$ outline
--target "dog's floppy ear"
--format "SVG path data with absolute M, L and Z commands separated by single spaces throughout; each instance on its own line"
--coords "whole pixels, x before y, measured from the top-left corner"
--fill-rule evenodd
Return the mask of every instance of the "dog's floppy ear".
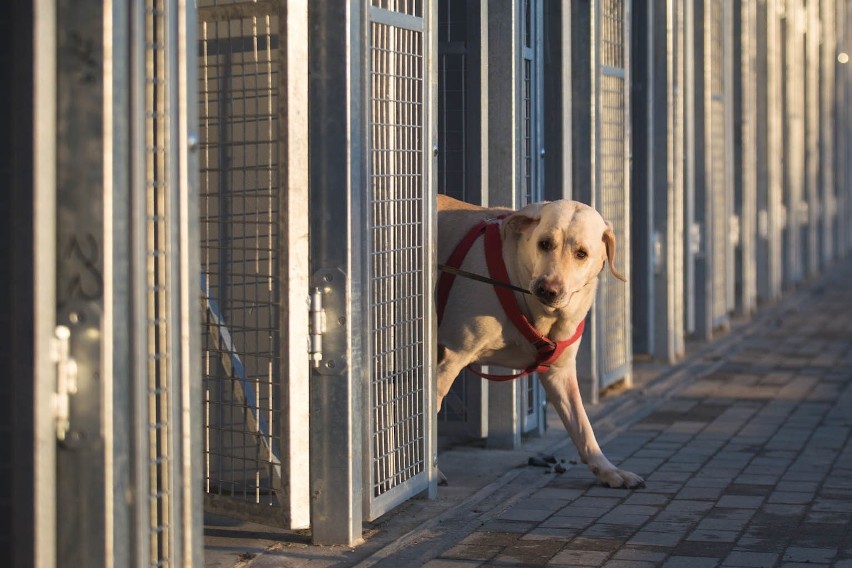
M 604 243 L 606 251 L 607 259 L 611 273 L 617 278 L 623 282 L 627 282 L 627 279 L 615 268 L 616 244 L 616 240 L 612 225 L 608 220 L 606 223 L 607 227 L 603 234 L 602 239 Z
M 506 218 L 502 225 L 502 236 L 504 240 L 512 234 L 518 234 L 523 232 L 533 225 L 539 222 L 541 217 L 541 210 L 545 203 L 532 203 L 513 213 Z

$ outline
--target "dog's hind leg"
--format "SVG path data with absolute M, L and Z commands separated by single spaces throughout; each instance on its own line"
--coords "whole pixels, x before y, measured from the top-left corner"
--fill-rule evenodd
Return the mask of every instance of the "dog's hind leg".
M 469 359 L 464 357 L 460 354 L 449 349 L 443 345 L 438 345 L 437 393 L 437 407 L 440 412 L 443 401 L 460 372 L 470 363 Z M 438 485 L 444 486 L 448 485 L 448 480 L 439 468 L 437 472 L 439 480 Z
M 443 345 L 438 345 L 437 391 L 437 407 L 439 411 L 442 407 L 442 403 L 459 373 L 471 362 L 468 358 L 457 352 L 451 350 Z

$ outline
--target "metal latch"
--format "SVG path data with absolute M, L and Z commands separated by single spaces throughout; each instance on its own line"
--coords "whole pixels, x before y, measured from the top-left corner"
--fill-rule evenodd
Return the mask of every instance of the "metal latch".
M 77 394 L 77 379 L 78 371 L 76 362 L 70 355 L 70 328 L 61 325 L 56 327 L 53 342 L 52 357 L 57 366 L 57 386 L 54 395 L 54 411 L 56 427 L 56 433 L 58 441 L 64 441 L 67 433 L 70 428 L 70 395 Z
M 319 368 L 321 362 L 323 358 L 323 335 L 326 330 L 326 314 L 323 305 L 322 299 L 323 293 L 321 287 L 314 287 L 310 293 L 309 302 L 309 351 L 311 363 L 314 368 Z
M 690 225 L 690 253 L 697 255 L 701 253 L 702 249 L 701 236 L 702 238 L 702 229 L 701 224 L 694 222 Z
M 731 244 L 735 247 L 739 247 L 741 244 L 741 227 L 740 216 L 735 214 L 730 215 L 729 228 L 729 240 Z

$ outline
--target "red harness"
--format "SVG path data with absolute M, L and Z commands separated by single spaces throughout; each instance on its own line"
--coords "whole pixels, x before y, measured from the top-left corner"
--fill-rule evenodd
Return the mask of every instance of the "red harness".
M 565 349 L 580 339 L 584 330 L 585 320 L 581 321 L 572 337 L 564 341 L 555 342 L 538 332 L 525 316 L 518 305 L 513 292 L 508 288 L 495 285 L 494 290 L 506 314 L 520 332 L 536 349 L 537 353 L 535 361 L 531 366 L 519 373 L 511 375 L 495 375 L 481 372 L 468 366 L 469 370 L 480 377 L 493 381 L 506 381 L 516 379 L 537 372 L 545 372 L 561 355 Z M 451 268 L 458 269 L 475 241 L 484 233 L 484 241 L 486 261 L 491 279 L 499 282 L 508 283 L 509 278 L 502 254 L 502 241 L 498 224 L 486 219 L 472 228 L 457 246 L 445 264 Z M 440 274 L 437 286 L 437 308 L 438 322 L 440 326 L 452 286 L 456 275 L 445 271 Z

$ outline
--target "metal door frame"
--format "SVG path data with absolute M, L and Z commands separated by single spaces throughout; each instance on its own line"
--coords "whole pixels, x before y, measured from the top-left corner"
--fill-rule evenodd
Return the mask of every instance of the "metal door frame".
M 365 28 L 363 2 L 351 3 L 309 2 L 309 95 L 311 102 L 309 121 L 310 139 L 310 204 L 321 204 L 310 208 L 311 238 L 310 242 L 311 270 L 318 277 L 311 283 L 321 290 L 323 307 L 332 325 L 327 325 L 322 338 L 323 353 L 313 366 L 310 378 L 310 474 L 312 539 L 315 544 L 354 544 L 362 539 L 363 505 L 362 495 L 363 445 L 363 381 L 361 368 L 364 357 L 359 334 L 366 328 L 360 308 L 361 256 L 357 243 L 361 242 L 363 209 L 365 151 L 363 138 L 364 102 L 362 97 L 365 68 L 363 39 Z M 353 94 L 345 98 L 346 104 L 341 104 L 341 93 Z M 325 233 L 318 232 L 323 227 L 336 229 Z

